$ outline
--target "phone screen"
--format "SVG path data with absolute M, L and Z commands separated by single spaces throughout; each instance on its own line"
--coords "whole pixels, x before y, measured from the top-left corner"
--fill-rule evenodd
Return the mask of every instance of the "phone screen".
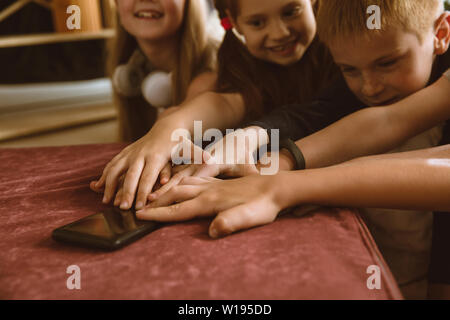
M 131 211 L 123 211 L 111 209 L 104 212 L 97 213 L 82 219 L 67 226 L 64 229 L 92 235 L 104 238 L 111 239 L 123 234 L 128 233 L 148 224 L 148 222 L 140 221 L 135 218 L 135 214 Z
M 122 246 L 133 241 L 158 228 L 160 224 L 156 222 L 138 220 L 133 210 L 123 211 L 117 208 L 109 208 L 104 211 L 91 215 L 69 224 L 54 230 L 53 237 L 57 240 L 87 245 L 106 247 L 112 248 Z

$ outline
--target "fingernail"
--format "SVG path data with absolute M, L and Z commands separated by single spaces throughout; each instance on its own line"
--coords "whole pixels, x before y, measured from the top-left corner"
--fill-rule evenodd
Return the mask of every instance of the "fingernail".
M 102 201 L 105 205 L 107 203 L 107 199 L 106 196 L 104 196 Z
M 128 202 L 126 201 L 125 201 L 121 203 L 120 208 L 124 210 L 125 210 L 129 208 Z
M 161 183 L 164 184 L 168 182 L 168 179 L 167 178 L 163 178 L 162 180 L 161 178 Z
M 211 228 L 210 235 L 213 239 L 214 238 L 218 238 L 218 233 L 217 229 L 213 228 L 212 230 Z
M 138 210 L 139 210 L 143 208 L 143 204 L 140 200 L 138 203 L 137 201 L 136 208 Z
M 148 197 L 148 199 L 152 201 L 156 199 L 156 195 L 152 193 L 152 195 L 151 193 Z

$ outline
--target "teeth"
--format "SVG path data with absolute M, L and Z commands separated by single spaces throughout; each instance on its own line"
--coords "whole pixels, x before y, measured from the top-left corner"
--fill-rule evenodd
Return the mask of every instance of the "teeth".
M 154 12 L 142 11 L 136 14 L 137 17 L 142 18 L 146 18 L 157 19 L 161 17 L 162 15 L 162 14 Z
M 280 52 L 286 50 L 287 46 L 286 44 L 286 46 L 276 47 L 272 48 L 273 51 Z

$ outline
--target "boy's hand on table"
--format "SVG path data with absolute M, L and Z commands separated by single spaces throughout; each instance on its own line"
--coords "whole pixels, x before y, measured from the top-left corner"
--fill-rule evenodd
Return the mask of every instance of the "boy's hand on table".
M 183 178 L 178 185 L 173 187 L 167 192 L 144 209 L 137 212 L 138 219 L 166 222 L 183 221 L 197 218 L 217 215 L 209 227 L 209 235 L 214 239 L 241 230 L 270 223 L 275 220 L 279 212 L 283 209 L 276 194 L 277 189 L 277 176 L 265 176 L 254 175 L 232 180 L 220 180 L 212 178 L 188 177 Z

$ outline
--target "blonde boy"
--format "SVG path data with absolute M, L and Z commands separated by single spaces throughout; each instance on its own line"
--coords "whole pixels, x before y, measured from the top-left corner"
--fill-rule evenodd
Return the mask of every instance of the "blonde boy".
M 449 45 L 449 15 L 443 11 L 443 2 L 439 0 L 354 0 L 350 1 L 326 0 L 321 3 L 318 18 L 318 35 L 329 47 L 336 64 L 340 67 L 347 86 L 360 103 L 372 107 L 387 105 L 397 102 L 425 87 L 443 73 L 449 66 L 447 50 Z M 431 244 L 432 212 L 381 210 L 363 210 L 363 215 L 379 247 L 392 270 L 406 298 L 426 298 L 427 277 Z M 308 142 L 308 138 L 298 143 L 305 156 L 309 168 L 335 163 L 340 158 L 327 145 L 326 140 L 333 141 L 322 135 L 323 145 Z M 408 151 L 436 146 L 441 139 L 442 133 L 440 126 L 405 142 L 392 152 Z M 380 29 L 368 29 L 367 24 L 367 9 L 374 5 L 379 8 Z M 366 127 L 353 140 L 365 140 L 364 136 L 376 137 L 370 129 Z M 355 108 L 351 101 L 344 99 L 344 103 L 349 103 L 346 108 Z M 386 126 L 385 131 L 396 131 L 396 127 Z M 300 138 L 294 133 L 288 133 L 290 137 Z M 373 126 L 382 126 L 387 124 L 377 123 Z M 351 110 L 340 110 L 347 113 Z M 354 125 L 348 121 L 349 127 Z M 277 127 L 272 123 L 270 127 Z M 326 119 L 333 121 L 338 119 Z

